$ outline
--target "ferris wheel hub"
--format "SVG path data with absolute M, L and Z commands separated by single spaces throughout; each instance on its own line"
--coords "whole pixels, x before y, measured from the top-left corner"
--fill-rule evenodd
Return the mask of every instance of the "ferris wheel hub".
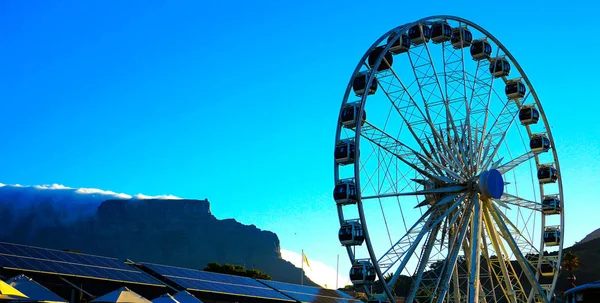
M 504 181 L 501 174 L 498 170 L 494 169 L 490 169 L 490 170 L 482 172 L 479 177 L 478 183 L 479 191 L 480 195 L 485 198 L 489 198 L 498 199 L 503 195 L 504 189 Z

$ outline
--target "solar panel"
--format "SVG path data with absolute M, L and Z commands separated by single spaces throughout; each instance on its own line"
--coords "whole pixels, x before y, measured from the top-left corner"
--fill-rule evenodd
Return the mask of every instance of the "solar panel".
M 264 280 L 257 280 L 262 283 L 280 291 L 280 292 L 301 302 L 322 303 L 345 303 L 362 302 L 360 301 L 341 291 L 315 287 L 303 286 L 294 284 L 279 282 Z
M 142 263 L 143 266 L 168 279 L 184 288 L 191 290 L 218 293 L 244 296 L 255 297 L 265 299 L 271 299 L 291 301 L 293 302 L 294 300 L 274 290 L 270 287 L 251 278 L 231 275 L 221 274 L 196 270 L 156 264 Z
M 132 283 L 164 286 L 150 276 L 132 267 L 117 259 L 55 250 L 0 242 L 0 267 L 26 271 L 39 272 L 72 276 L 92 278 Z

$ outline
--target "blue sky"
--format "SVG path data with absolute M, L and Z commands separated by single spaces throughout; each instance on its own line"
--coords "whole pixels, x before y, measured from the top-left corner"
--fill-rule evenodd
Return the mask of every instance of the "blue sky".
M 337 213 L 331 195 L 333 184 L 332 153 L 338 112 L 346 85 L 360 57 L 377 38 L 393 27 L 426 16 L 440 14 L 458 15 L 481 25 L 497 37 L 519 61 L 535 87 L 549 119 L 561 162 L 566 208 L 566 246 L 600 226 L 596 219 L 598 207 L 593 189 L 600 170 L 600 131 L 597 124 L 596 79 L 600 65 L 594 58 L 600 43 L 593 35 L 595 17 L 590 3 L 547 1 L 489 6 L 480 2 L 428 2 L 426 8 L 416 2 L 397 1 L 374 4 L 355 1 L 326 2 L 316 1 L 242 1 L 238 2 L 164 1 L 1 1 L 0 6 L 0 135 L 2 139 L 0 182 L 7 184 L 62 184 L 72 187 L 92 187 L 131 194 L 142 193 L 149 195 L 171 194 L 187 198 L 210 199 L 213 213 L 219 218 L 232 218 L 278 233 L 283 249 L 298 252 L 304 249 L 308 256 L 333 266 L 339 252 L 343 271 L 347 271 L 347 258 L 337 239 Z

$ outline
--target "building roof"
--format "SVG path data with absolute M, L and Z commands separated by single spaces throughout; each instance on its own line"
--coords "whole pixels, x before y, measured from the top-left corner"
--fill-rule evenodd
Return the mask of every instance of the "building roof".
M 594 282 L 578 286 L 568 290 L 568 291 L 565 292 L 565 295 L 575 292 L 579 292 L 583 290 L 590 289 L 600 289 L 600 280 Z
M 67 303 L 67 301 L 49 290 L 45 287 L 25 275 L 21 274 L 10 279 L 6 281 L 9 285 L 15 288 L 25 294 L 29 299 L 19 300 L 20 301 L 30 301 L 54 303 Z

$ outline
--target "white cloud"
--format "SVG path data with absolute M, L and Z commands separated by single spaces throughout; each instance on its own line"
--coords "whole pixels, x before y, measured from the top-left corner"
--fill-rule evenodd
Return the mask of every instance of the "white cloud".
M 336 285 L 336 274 L 338 278 L 338 288 L 340 288 L 351 283 L 346 275 L 336 273 L 336 269 L 325 264 L 317 260 L 312 259 L 307 255 L 308 260 L 310 264 L 310 269 L 305 263 L 304 268 L 305 273 L 312 281 L 325 288 L 331 289 L 335 289 Z M 302 261 L 301 254 L 296 252 L 281 249 L 281 254 L 283 259 L 291 263 L 298 268 L 302 268 Z
M 141 200 L 146 199 L 168 199 L 173 200 L 182 199 L 173 195 L 163 195 L 151 196 L 145 195 L 140 193 L 136 195 L 132 198 Z
M 149 196 L 142 194 L 132 195 L 94 188 L 73 188 L 59 184 L 27 186 L 0 184 L 0 204 L 4 218 L 10 218 L 0 230 L 0 236 L 12 233 L 17 223 L 27 219 L 37 228 L 59 224 L 67 225 L 78 220 L 92 216 L 96 214 L 99 206 L 106 200 L 115 199 L 138 201 L 155 198 L 160 199 L 181 199 L 172 195 Z

